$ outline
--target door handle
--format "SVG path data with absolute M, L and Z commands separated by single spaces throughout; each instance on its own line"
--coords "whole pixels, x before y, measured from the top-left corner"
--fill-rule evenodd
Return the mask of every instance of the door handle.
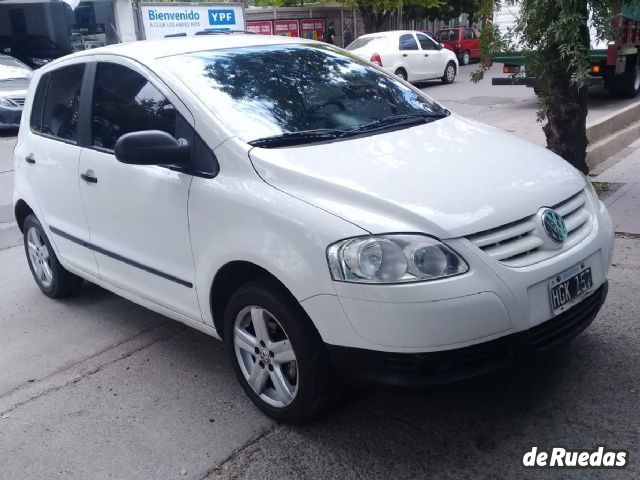
M 94 176 L 94 172 L 91 170 L 87 170 L 87 172 L 80 175 L 81 179 L 89 183 L 97 183 L 98 179 Z
M 408 54 L 404 54 L 401 56 L 406 57 L 408 56 Z
M 36 162 L 35 157 L 33 153 L 30 153 L 25 157 L 25 161 L 30 164 L 35 164 Z
M 427 57 L 430 55 L 426 53 L 425 52 L 424 56 Z

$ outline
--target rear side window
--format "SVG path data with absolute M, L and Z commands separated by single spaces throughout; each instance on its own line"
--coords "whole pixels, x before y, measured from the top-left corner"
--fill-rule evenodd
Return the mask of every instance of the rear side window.
M 43 105 L 49 80 L 49 74 L 45 74 L 40 79 L 35 94 L 30 117 L 30 126 L 33 132 L 41 132 L 42 126 Z
M 469 40 L 471 40 L 475 38 L 475 35 L 473 30 L 466 30 L 465 32 L 464 39 Z
M 78 135 L 78 112 L 81 87 L 84 70 L 84 63 L 60 68 L 49 73 L 49 79 L 43 105 L 42 121 L 39 130 L 44 134 L 77 143 Z
M 402 34 L 399 39 L 399 50 L 418 50 L 418 45 L 413 35 L 411 34 Z
M 113 150 L 117 139 L 124 134 L 137 131 L 150 130 L 159 130 L 167 132 L 177 138 L 185 136 L 185 132 L 179 131 L 186 127 L 186 123 L 163 94 L 143 76 L 131 69 L 121 65 L 112 63 L 98 63 L 94 87 L 91 118 L 92 136 L 92 145 L 104 149 Z

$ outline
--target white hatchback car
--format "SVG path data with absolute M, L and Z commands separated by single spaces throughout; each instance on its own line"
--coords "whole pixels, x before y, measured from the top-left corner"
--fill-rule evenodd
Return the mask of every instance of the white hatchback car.
M 406 81 L 415 82 L 439 79 L 445 84 L 452 83 L 455 79 L 459 65 L 455 53 L 447 49 L 428 35 L 417 31 L 389 31 L 363 35 L 350 44 L 347 49 L 362 58 L 378 65 Z
M 345 377 L 399 385 L 425 385 L 463 378 L 497 368 L 524 355 L 557 346 L 578 334 L 594 319 L 605 298 L 613 241 L 611 220 L 587 178 L 553 153 L 504 132 L 455 115 L 393 75 L 336 47 L 304 39 L 249 35 L 226 35 L 123 44 L 80 52 L 52 62 L 34 73 L 15 150 L 15 213 L 34 280 L 46 296 L 59 297 L 77 291 L 84 279 L 225 341 L 242 387 L 259 408 L 276 419 L 302 422 L 329 406 Z

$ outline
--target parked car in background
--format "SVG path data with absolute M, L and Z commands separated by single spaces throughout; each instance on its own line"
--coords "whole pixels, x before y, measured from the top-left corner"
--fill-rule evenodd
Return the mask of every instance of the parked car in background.
M 25 100 L 32 72 L 31 68 L 14 58 L 10 56 L 0 54 L 0 129 L 18 128 L 20 122 L 22 110 Z
M 453 52 L 445 48 L 428 35 L 417 31 L 391 31 L 365 35 L 361 36 L 348 46 L 347 50 L 362 58 L 370 61 L 393 73 L 404 80 L 411 82 L 439 79 L 445 84 L 454 82 L 458 69 L 458 60 Z
M 468 65 L 473 60 L 479 59 L 480 55 L 479 36 L 479 31 L 474 27 L 469 27 L 463 26 L 461 27 L 450 27 L 440 30 L 436 35 L 436 40 L 444 45 L 448 49 L 454 52 L 461 65 Z
M 4 35 L 0 37 L 0 54 L 5 54 L 10 55 L 18 59 L 30 67 L 36 69 L 46 64 L 55 59 L 73 52 L 72 51 L 61 47 L 56 43 L 44 35 L 24 35 L 8 36 Z

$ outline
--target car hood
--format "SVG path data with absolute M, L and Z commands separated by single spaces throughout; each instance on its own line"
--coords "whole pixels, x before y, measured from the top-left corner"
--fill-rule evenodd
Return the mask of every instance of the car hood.
M 8 82 L 4 82 L 0 81 L 0 96 L 7 97 L 11 97 L 24 98 L 26 97 L 29 84 L 29 79 L 16 79 Z
M 250 157 L 258 174 L 269 184 L 302 200 L 332 213 L 372 233 L 393 232 L 423 232 L 446 238 L 463 236 L 492 228 L 521 219 L 536 212 L 543 206 L 553 206 L 584 188 L 586 183 L 580 173 L 561 158 L 544 148 L 493 127 L 452 115 L 444 119 L 401 130 L 328 143 L 276 149 L 252 148 Z

